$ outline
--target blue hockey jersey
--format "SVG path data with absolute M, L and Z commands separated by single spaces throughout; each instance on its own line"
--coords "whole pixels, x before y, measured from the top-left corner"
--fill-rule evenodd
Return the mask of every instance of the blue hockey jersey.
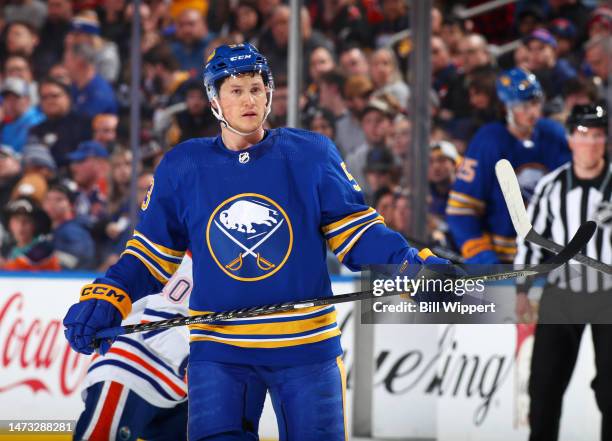
M 269 131 L 261 142 L 242 151 L 231 151 L 225 147 L 221 138 L 198 138 L 181 143 L 165 155 L 155 174 L 154 181 L 143 203 L 141 220 L 119 261 L 97 282 L 115 286 L 127 292 L 133 301 L 159 290 L 177 268 L 186 249 L 192 251 L 194 287 L 190 299 L 191 314 L 307 299 L 332 294 L 325 261 L 327 243 L 341 261 L 355 271 L 365 264 L 386 264 L 417 261 L 417 251 L 410 247 L 399 234 L 386 228 L 382 217 L 365 203 L 359 187 L 347 169 L 332 142 L 326 137 L 302 130 L 283 128 Z M 216 324 L 194 325 L 190 327 L 191 359 L 254 364 L 283 365 L 318 362 L 341 354 L 335 308 L 329 306 L 276 315 L 226 321 Z
M 564 129 L 560 124 L 548 119 L 540 119 L 535 127 L 530 141 L 524 142 L 514 137 L 503 123 L 496 122 L 485 125 L 477 132 L 469 145 L 464 159 L 457 172 L 457 178 L 449 197 L 447 208 L 447 220 L 453 237 L 463 256 L 468 262 L 479 263 L 512 262 L 516 251 L 516 233 L 514 229 L 495 174 L 495 165 L 498 160 L 504 158 L 510 161 L 515 169 L 524 197 L 528 201 L 539 179 L 549 172 L 571 159 Z

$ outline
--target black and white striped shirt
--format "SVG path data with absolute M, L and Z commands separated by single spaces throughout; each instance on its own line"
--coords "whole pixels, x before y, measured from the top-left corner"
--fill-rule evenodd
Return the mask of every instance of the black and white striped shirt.
M 539 181 L 528 209 L 529 216 L 535 231 L 559 244 L 566 245 L 582 223 L 588 220 L 593 220 L 599 225 L 594 236 L 583 251 L 588 256 L 612 265 L 612 164 L 608 164 L 600 176 L 589 181 L 578 179 L 573 172 L 571 162 L 562 166 L 545 176 Z M 572 265 L 566 265 L 564 269 L 555 271 L 549 275 L 548 282 L 562 289 L 574 292 L 594 292 L 612 289 L 612 277 L 601 273 L 572 261 Z M 518 239 L 518 252 L 515 259 L 516 264 L 538 264 L 546 257 L 542 249 L 536 245 Z

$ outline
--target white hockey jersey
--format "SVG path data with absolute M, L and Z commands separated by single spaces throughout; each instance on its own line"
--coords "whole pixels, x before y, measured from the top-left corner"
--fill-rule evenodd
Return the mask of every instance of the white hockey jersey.
M 137 333 L 118 337 L 108 353 L 103 356 L 95 354 L 83 383 L 83 395 L 88 387 L 96 383 L 109 380 L 116 381 L 124 384 L 150 403 L 158 407 L 167 408 L 173 407 L 187 398 L 186 372 L 189 350 L 189 333 L 186 327 L 176 327 L 168 329 Z M 191 255 L 187 253 L 184 257 L 180 266 L 159 295 L 148 296 L 134 303 L 130 316 L 121 325 L 156 321 L 188 315 L 189 297 L 193 288 Z

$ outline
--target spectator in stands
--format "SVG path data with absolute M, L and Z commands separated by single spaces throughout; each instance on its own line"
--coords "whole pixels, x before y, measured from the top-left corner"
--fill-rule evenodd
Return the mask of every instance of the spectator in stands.
M 429 214 L 443 221 L 446 216 L 446 208 L 449 195 L 455 180 L 455 175 L 457 163 L 459 159 L 459 155 L 454 145 L 447 141 L 441 141 L 431 144 L 429 155 L 428 179 L 430 190 L 430 201 L 428 210 Z
M 23 21 L 13 21 L 7 25 L 5 29 L 6 35 L 6 39 L 4 43 L 6 55 L 19 53 L 30 58 L 39 42 L 38 34 L 35 27 L 28 23 Z
M 21 0 L 17 2 L 9 2 L 9 4 L 4 5 L 3 15 L 5 20 L 9 23 L 17 21 L 23 21 L 38 29 L 42 26 L 44 20 L 47 13 L 47 5 L 42 0 Z
M 401 75 L 399 71 L 396 57 L 393 51 L 388 48 L 380 48 L 373 53 L 370 59 L 370 74 L 376 93 L 390 93 L 396 98 L 402 108 L 407 109 L 410 93 L 408 85 L 401 80 Z
M 463 37 L 458 44 L 461 64 L 461 69 L 459 74 L 450 85 L 448 91 L 441 104 L 442 110 L 440 117 L 445 121 L 451 121 L 457 118 L 462 118 L 469 117 L 470 112 L 469 97 L 469 93 L 467 86 L 470 74 L 478 67 L 494 70 L 492 59 L 487 46 L 487 42 L 483 36 L 476 34 L 468 34 Z
M 71 31 L 66 38 L 67 45 L 80 44 L 86 45 L 94 49 L 95 55 L 95 68 L 97 73 L 108 82 L 112 84 L 117 81 L 121 67 L 118 48 L 114 42 L 106 40 L 101 37 L 101 30 L 97 15 L 93 10 L 86 10 L 78 14 L 72 21 Z
M 131 40 L 131 25 L 128 19 L 128 15 L 133 11 L 133 4 L 124 0 L 113 0 L 111 1 L 104 1 L 101 6 L 96 10 L 99 20 L 100 36 L 106 40 L 114 43 L 119 51 L 122 58 L 129 55 L 129 43 Z M 141 3 L 141 15 L 143 31 L 148 18 L 152 14 L 148 5 Z M 132 11 L 127 10 L 132 8 Z
M 446 95 L 457 74 L 456 66 L 452 63 L 450 54 L 444 40 L 440 37 L 434 35 L 431 39 L 431 56 L 432 80 L 432 86 L 438 95 L 440 99 L 443 99 Z
M 143 79 L 147 110 L 151 112 L 157 109 L 163 108 L 183 101 L 181 85 L 189 79 L 189 73 L 184 71 L 179 70 L 179 65 L 172 52 L 166 45 L 161 44 L 154 47 L 144 54 L 143 59 Z
M 389 187 L 382 187 L 373 193 L 372 206 L 384 219 L 386 225 L 390 228 L 395 229 L 394 223 L 395 200 L 395 196 Z
M 0 145 L 0 207 L 5 207 L 12 195 L 14 187 L 21 177 L 22 171 L 19 154 L 11 147 L 7 145 Z
M 557 41 L 556 53 L 557 59 L 565 59 L 575 69 L 579 68 L 582 56 L 576 49 L 576 42 L 577 32 L 575 27 L 569 20 L 562 18 L 558 18 L 551 23 L 549 29 L 551 33 Z
M 412 131 L 412 127 L 410 119 L 406 116 L 402 114 L 398 114 L 394 119 L 392 127 L 386 139 L 386 145 L 393 154 L 397 163 L 402 164 L 409 159 L 410 146 Z
M 335 69 L 322 74 L 319 80 L 319 106 L 333 113 L 335 121 L 335 139 L 341 151 L 345 152 L 352 151 L 363 142 L 363 138 L 356 138 L 355 130 L 357 130 L 357 134 L 362 133 L 360 125 L 357 119 L 352 117 L 351 113 L 348 108 L 343 93 L 343 89 L 346 82 L 346 78 L 339 70 Z M 345 151 L 345 145 L 349 146 Z
M 409 28 L 409 18 L 407 4 L 404 0 L 382 0 L 382 11 L 383 19 L 372 27 L 372 32 L 375 39 L 375 43 L 376 47 L 381 47 L 386 45 L 394 34 Z
M 191 80 L 186 87 L 186 98 L 185 102 L 186 108 L 174 115 L 173 120 L 166 137 L 168 145 L 174 145 L 191 138 L 214 136 L 219 133 L 219 128 L 217 120 L 212 114 L 205 92 L 200 80 Z
M 583 43 L 588 37 L 588 24 L 590 17 L 591 9 L 585 5 L 583 1 L 571 0 L 548 0 L 548 10 L 547 21 L 551 22 L 555 19 L 560 18 L 564 18 L 571 21 L 575 25 L 578 32 L 578 42 Z
M 460 157 L 454 145 L 448 141 L 442 140 L 443 141 L 433 142 L 430 146 L 430 152 L 428 174 L 429 189 L 427 222 L 429 242 L 434 243 L 449 249 L 455 250 L 456 246 L 451 235 L 448 224 L 446 220 L 446 210 L 449 194 L 455 180 L 456 168 Z
M 491 122 L 502 119 L 504 110 L 503 105 L 498 98 L 496 90 L 496 76 L 495 72 L 486 67 L 482 68 L 477 68 L 473 70 L 469 78 L 468 87 L 470 110 L 470 129 L 473 133 L 482 125 Z
M 75 208 L 76 218 L 91 231 L 98 222 L 106 216 L 107 210 L 107 201 L 99 186 L 99 182 L 104 176 L 107 169 L 106 164 L 109 155 L 105 148 L 99 143 L 95 141 L 86 141 L 78 145 L 77 149 L 68 155 L 70 162 L 70 170 L 72 175 L 72 179 L 76 182 L 78 188 L 78 192 L 75 203 Z
M 119 118 L 113 114 L 106 114 L 102 113 L 95 116 L 92 121 L 92 129 L 93 135 L 91 139 L 98 142 L 104 146 L 110 154 L 116 149 L 117 142 Z
M 452 62 L 457 66 L 461 65 L 461 56 L 459 46 L 465 35 L 465 27 L 463 21 L 453 15 L 445 17 L 443 21 L 440 36 L 444 41 L 450 54 Z
M 204 17 L 201 12 L 195 9 L 184 9 L 179 15 L 176 21 L 176 28 L 175 39 L 170 44 L 172 52 L 178 63 L 181 70 L 190 71 L 194 73 L 199 73 L 202 68 L 204 57 L 204 52 L 207 46 L 214 36 L 209 33 Z
M 576 77 L 569 80 L 564 84 L 562 95 L 562 99 L 563 107 L 561 111 L 551 117 L 560 123 L 565 125 L 567 117 L 574 105 L 579 105 L 596 104 L 598 96 L 597 88 L 591 78 Z
M 9 77 L 4 80 L 0 93 L 3 99 L 2 108 L 4 115 L 4 121 L 0 130 L 0 143 L 9 145 L 19 152 L 21 151 L 26 141 L 29 129 L 45 119 L 44 114 L 37 108 L 31 105 L 29 88 L 27 82 L 22 79 L 14 77 Z
M 342 49 L 339 55 L 339 64 L 341 68 L 346 76 L 355 76 L 353 75 L 369 76 L 369 64 L 366 55 L 360 47 L 353 45 L 348 45 L 343 49 Z
M 275 86 L 271 112 L 266 121 L 270 128 L 286 127 L 287 116 L 288 90 L 287 78 L 285 75 L 277 76 L 275 74 L 274 80 Z
M 265 53 L 272 70 L 278 75 L 287 75 L 288 44 L 290 13 L 290 8 L 286 5 L 279 5 L 273 10 L 269 20 L 269 29 L 262 34 L 258 41 L 258 47 L 262 53 Z M 310 56 L 314 49 L 320 46 L 325 47 L 331 46 L 319 33 L 312 32 L 309 15 L 301 11 L 302 42 L 303 50 L 303 60 L 310 60 Z M 303 63 L 303 77 L 307 79 L 309 63 Z
M 69 73 L 67 68 L 63 63 L 58 63 L 54 65 L 49 68 L 49 77 L 57 80 L 65 84 L 70 85 L 72 81 Z
M 52 243 L 46 235 L 50 232 L 50 220 L 44 211 L 33 201 L 27 198 L 20 198 L 9 203 L 5 209 L 5 222 L 12 238 L 11 244 L 2 251 L 2 269 L 9 270 L 60 270 L 59 260 L 53 251 Z
M 13 54 L 6 57 L 3 64 L 3 78 L 13 77 L 22 79 L 27 82 L 30 95 L 30 101 L 31 105 L 35 106 L 39 104 L 38 85 L 34 78 L 32 67 L 28 58 L 20 54 Z
M 366 194 L 371 197 L 382 188 L 396 188 L 399 176 L 399 169 L 395 161 L 392 153 L 384 147 L 376 147 L 368 152 L 365 165 L 363 172 L 368 190 Z
M 385 137 L 390 130 L 392 121 L 395 115 L 393 110 L 390 104 L 381 98 L 372 98 L 365 107 L 361 119 L 362 130 L 365 136 L 366 142 L 355 149 L 355 151 L 347 155 L 346 160 L 348 170 L 352 173 L 356 181 L 364 190 L 367 195 L 369 191 L 364 174 L 364 170 L 368 160 L 368 153 L 375 148 L 384 148 Z
M 394 214 L 391 223 L 396 231 L 406 235 L 413 224 L 412 213 L 412 204 L 410 196 L 407 192 L 401 192 L 396 197 L 394 207 Z
M 364 47 L 372 47 L 370 28 L 366 19 L 357 5 L 348 0 L 316 0 L 311 3 L 309 10 L 313 19 L 313 23 L 314 27 L 322 32 L 330 40 L 337 46 L 341 43 L 354 43 Z
M 67 154 L 74 150 L 79 143 L 91 138 L 90 119 L 71 109 L 70 89 L 66 84 L 53 78 L 46 78 L 40 82 L 39 91 L 41 102 L 40 106 L 46 118 L 43 122 L 32 127 L 29 132 L 29 137 L 34 138 L 40 143 L 44 144 L 50 151 L 57 166 L 61 169 L 65 168 L 68 164 Z
M 557 43 L 554 37 L 545 29 L 541 28 L 536 30 L 524 39 L 524 43 L 527 47 L 529 51 L 529 68 L 536 76 L 542 85 L 547 100 L 549 101 L 561 95 L 563 85 L 567 80 L 576 76 L 576 72 L 566 60 L 562 59 L 557 59 L 556 51 Z
M 140 9 L 142 29 L 141 42 L 141 52 L 144 53 L 162 42 L 162 37 L 157 25 L 156 21 L 151 8 L 147 3 L 140 3 Z M 130 38 L 126 38 L 120 42 L 115 41 L 118 45 L 122 59 L 126 58 L 129 51 L 129 46 Z M 127 7 L 125 15 L 128 22 L 128 31 L 131 32 L 131 23 L 133 19 L 134 7 L 133 8 L 134 3 L 130 2 Z
M 323 108 L 313 108 L 308 116 L 307 114 L 305 127 L 310 130 L 328 137 L 335 142 L 336 146 L 341 151 L 341 146 L 336 142 L 335 121 L 334 115 L 330 110 Z
M 256 0 L 240 0 L 233 13 L 233 26 L 235 31 L 241 34 L 244 41 L 249 42 L 254 41 L 261 31 L 263 21 L 262 16 L 258 9 Z
M 334 55 L 329 48 L 322 46 L 314 48 L 310 54 L 309 63 L 309 77 L 311 82 L 318 85 L 320 79 L 323 74 L 332 70 L 335 68 L 335 62 Z
M 588 41 L 585 46 L 585 59 L 593 73 L 595 84 L 598 86 L 600 99 L 606 99 L 609 79 L 610 59 L 608 51 L 608 47 L 612 47 L 612 35 L 600 37 L 595 37 Z
M 103 239 L 99 251 L 100 257 L 99 261 L 112 264 L 123 250 L 126 242 L 130 239 L 132 232 L 130 228 L 130 187 L 132 172 L 132 155 L 131 151 L 124 149 L 118 149 L 112 155 L 110 159 L 111 169 L 107 212 L 106 216 L 97 227 L 102 230 L 101 232 Z
M 602 5 L 594 10 L 591 15 L 588 25 L 588 30 L 589 38 L 608 36 L 612 34 L 612 7 L 606 5 Z
M 343 88 L 343 95 L 346 105 L 350 112 L 350 124 L 353 128 L 350 134 L 343 142 L 343 147 L 347 155 L 355 151 L 360 145 L 364 144 L 366 140 L 361 125 L 361 116 L 373 92 L 373 85 L 368 76 L 359 75 L 355 75 L 347 78 L 346 82 Z
M 517 8 L 519 8 L 517 16 L 517 31 L 519 37 L 524 37 L 530 34 L 536 29 L 544 27 L 546 22 L 545 18 L 546 18 L 543 10 L 538 4 L 530 4 L 530 2 L 522 2 L 524 3 Z
M 72 5 L 72 1 L 68 0 L 47 0 L 48 12 L 47 16 L 40 31 L 40 41 L 34 52 L 34 58 L 41 69 L 36 71 L 36 77 L 39 78 L 47 75 L 50 67 L 57 63 L 62 61 L 63 56 L 65 39 L 71 28 L 71 24 L 73 15 Z
M 90 45 L 83 43 L 76 43 L 66 48 L 64 62 L 71 78 L 72 82 L 72 100 L 75 111 L 80 114 L 91 118 L 100 113 L 117 113 L 117 101 L 113 90 L 109 83 L 98 73 L 95 66 L 97 59 L 96 50 Z
M 76 199 L 75 188 L 69 188 L 76 185 L 72 182 L 57 182 L 50 187 L 43 201 L 42 206 L 51 221 L 52 228 L 51 230 L 53 247 L 62 269 L 79 270 L 92 269 L 95 255 L 95 244 L 87 229 L 75 219 L 74 203 Z
M 39 204 L 41 204 L 47 192 L 49 183 L 56 175 L 57 169 L 56 165 L 47 147 L 40 144 L 25 144 L 23 158 L 23 176 L 15 186 L 12 198 L 25 197 L 30 198 Z

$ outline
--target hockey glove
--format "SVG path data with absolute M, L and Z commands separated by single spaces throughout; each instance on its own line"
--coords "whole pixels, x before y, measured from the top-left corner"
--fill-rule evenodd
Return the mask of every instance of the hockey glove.
M 128 295 L 122 290 L 109 285 L 99 284 L 88 284 L 82 288 L 80 302 L 71 306 L 63 321 L 65 328 L 64 334 L 73 350 L 85 354 L 91 354 L 94 350 L 93 342 L 96 333 L 100 330 L 120 325 L 121 321 L 126 318 L 131 310 L 131 301 Z M 111 347 L 113 340 L 109 339 L 100 342 L 99 352 L 104 355 Z
M 427 284 L 422 288 L 418 290 L 412 298 L 417 302 L 429 301 L 448 302 L 456 302 L 461 301 L 461 297 L 455 294 L 452 288 L 452 280 L 467 276 L 466 272 L 459 266 L 454 264 L 448 260 L 434 255 L 429 249 L 425 248 L 420 251 L 415 259 L 422 265 L 414 277 L 417 278 L 430 279 L 437 282 Z M 423 289 L 426 287 L 433 287 L 433 289 Z

